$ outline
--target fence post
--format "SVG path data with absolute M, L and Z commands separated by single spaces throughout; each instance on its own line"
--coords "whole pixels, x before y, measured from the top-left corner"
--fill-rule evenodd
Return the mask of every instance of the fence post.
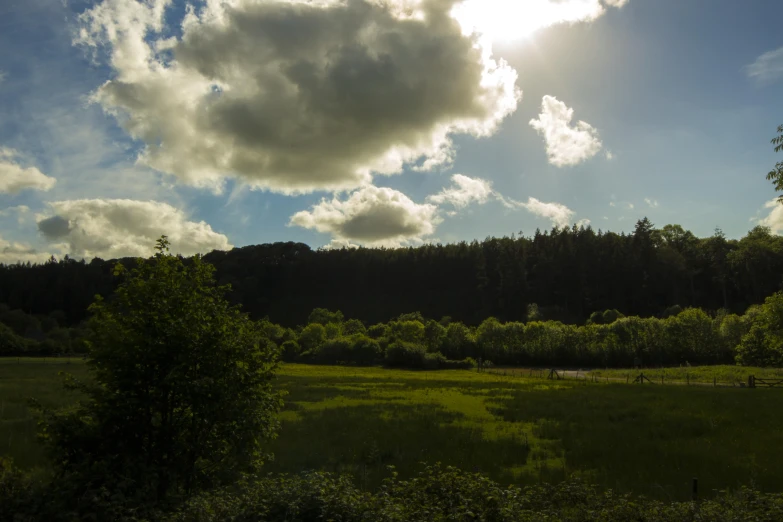
M 693 477 L 692 482 L 692 497 L 694 502 L 698 500 L 698 478 Z
M 686 372 L 686 385 L 690 386 L 689 385 L 689 376 Z
M 717 381 L 715 376 L 714 379 L 714 387 L 717 387 Z
M 664 375 L 662 375 L 661 378 L 661 384 L 664 385 Z

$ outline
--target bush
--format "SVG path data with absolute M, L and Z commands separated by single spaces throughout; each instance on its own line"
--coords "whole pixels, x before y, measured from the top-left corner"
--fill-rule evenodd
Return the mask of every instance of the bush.
M 783 366 L 783 291 L 767 298 L 761 309 L 752 315 L 749 320 L 751 325 L 750 331 L 742 337 L 742 341 L 738 347 L 736 359 L 737 363 L 742 365 L 778 367 Z
M 342 362 L 352 362 L 352 344 L 350 340 L 346 338 L 340 337 L 339 338 L 331 339 L 327 341 L 319 348 L 313 354 L 315 361 L 325 364 L 334 364 Z
M 281 357 L 283 361 L 288 362 L 295 362 L 299 357 L 301 353 L 301 348 L 299 344 L 294 340 L 290 340 L 284 342 L 281 347 Z
M 426 353 L 424 357 L 423 364 L 423 368 L 429 370 L 437 370 L 445 367 L 447 361 L 446 357 L 439 353 Z
M 379 342 L 364 335 L 358 335 L 353 338 L 352 355 L 352 360 L 358 364 L 372 364 L 383 359 L 383 352 Z
M 347 522 L 467 521 L 508 522 L 560 521 L 601 522 L 691 522 L 695 520 L 722 522 L 753 520 L 768 522 L 783 520 L 783 494 L 762 494 L 746 488 L 734 493 L 720 493 L 717 498 L 696 504 L 689 502 L 664 503 L 631 496 L 599 491 L 596 487 L 574 480 L 554 485 L 542 484 L 524 487 L 504 487 L 480 475 L 440 466 L 430 466 L 412 480 L 399 480 L 394 473 L 375 494 L 363 492 L 345 477 L 324 473 L 308 473 L 301 476 L 283 476 L 247 481 L 234 488 L 194 497 L 167 518 L 164 522 L 197 522 L 283 520 L 290 522 L 312 522 L 328 520 Z
M 390 344 L 386 350 L 385 359 L 385 364 L 390 367 L 417 368 L 423 368 L 426 354 L 426 350 L 423 346 L 399 341 Z
M 374 339 L 379 339 L 383 337 L 387 337 L 389 333 L 389 327 L 385 324 L 377 324 L 370 327 L 367 331 L 368 336 Z

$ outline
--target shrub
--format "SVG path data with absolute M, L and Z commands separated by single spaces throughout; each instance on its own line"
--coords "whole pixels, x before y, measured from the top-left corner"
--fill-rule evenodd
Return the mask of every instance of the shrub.
M 353 337 L 352 356 L 352 360 L 359 364 L 372 364 L 383 359 L 383 352 L 379 342 L 364 335 L 358 335 Z
M 281 347 L 281 357 L 283 361 L 288 362 L 295 362 L 299 357 L 301 353 L 301 348 L 299 344 L 294 340 L 290 340 L 284 342 Z
M 423 346 L 410 343 L 406 343 L 401 341 L 397 341 L 390 344 L 386 350 L 385 359 L 385 364 L 390 367 L 417 368 L 423 368 L 426 352 Z
M 342 362 L 350 362 L 352 359 L 352 344 L 350 340 L 346 338 L 341 337 L 333 339 L 330 339 L 320 346 L 314 354 L 314 359 L 318 362 L 326 364 L 334 364 Z

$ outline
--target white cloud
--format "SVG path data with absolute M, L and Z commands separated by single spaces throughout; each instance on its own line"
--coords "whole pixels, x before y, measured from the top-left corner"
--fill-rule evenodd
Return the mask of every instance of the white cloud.
M 751 219 L 756 222 L 760 225 L 768 227 L 775 233 L 779 234 L 783 233 L 783 205 L 775 199 L 765 203 L 764 209 L 770 209 L 769 214 L 764 218 L 758 219 L 760 218 Z
M 565 205 L 553 202 L 549 203 L 543 202 L 535 198 L 530 197 L 527 202 L 522 202 L 500 197 L 501 202 L 508 208 L 521 208 L 526 210 L 539 217 L 549 219 L 553 225 L 562 228 L 570 226 L 576 213 Z M 577 224 L 589 224 L 590 220 L 582 220 Z
M 31 215 L 29 206 L 24 205 L 20 205 L 16 206 L 10 207 L 0 210 L 0 216 L 5 217 L 9 216 L 16 215 L 18 224 L 23 224 L 27 219 Z
M 0 193 L 5 193 L 16 194 L 25 189 L 47 191 L 53 188 L 56 183 L 55 179 L 44 174 L 40 170 L 35 167 L 24 167 L 19 164 L 17 160 L 19 155 L 14 149 L 0 148 Z
M 755 62 L 746 67 L 746 71 L 749 77 L 763 84 L 771 83 L 783 78 L 783 46 L 781 48 L 765 53 L 758 57 Z
M 615 160 L 614 159 L 615 157 L 613 153 L 612 152 L 607 150 L 605 153 L 605 158 L 609 161 Z
M 620 8 L 626 4 L 628 0 L 468 0 L 456 4 L 453 13 L 467 32 L 476 31 L 493 40 L 513 40 L 526 37 L 538 30 L 558 24 L 567 23 L 590 22 L 596 20 L 606 12 L 606 7 Z
M 4 82 L 7 77 L 7 73 L 1 70 L 0 71 L 0 84 L 2 84 Z
M 647 205 L 651 208 L 657 208 L 660 206 L 659 205 L 658 201 L 650 198 L 645 198 L 644 200 Z
M 321 0 L 317 2 L 236 0 L 208 1 L 200 9 L 190 7 L 182 23 L 182 37 L 164 38 L 164 19 L 171 0 L 126 1 L 104 0 L 83 14 L 77 43 L 96 51 L 105 47 L 115 77 L 96 90 L 92 98 L 117 120 L 128 134 L 144 144 L 139 162 L 192 185 L 220 190 L 229 176 L 255 187 L 286 193 L 356 188 L 369 182 L 373 174 L 394 174 L 407 164 L 426 171 L 453 159 L 452 134 L 486 137 L 494 133 L 504 118 L 515 111 L 522 94 L 515 85 L 517 73 L 503 61 L 493 60 L 490 47 L 466 35 L 449 13 L 455 0 Z
M 472 203 L 485 204 L 494 194 L 491 182 L 478 178 L 471 178 L 460 174 L 452 175 L 452 186 L 444 189 L 439 193 L 428 197 L 426 201 L 440 205 L 448 203 L 459 209 L 466 207 Z
M 553 225 L 563 228 L 569 226 L 572 222 L 575 212 L 564 205 L 559 203 L 546 203 L 531 197 L 523 206 L 530 212 L 540 217 L 550 219 Z
M 442 219 L 438 214 L 438 208 L 431 204 L 417 204 L 404 194 L 393 189 L 367 186 L 352 193 L 343 201 L 337 195 L 330 200 L 324 199 L 308 211 L 301 211 L 291 217 L 289 224 L 330 234 L 339 246 L 357 243 L 368 246 L 379 246 L 396 247 L 406 244 L 422 242 L 426 236 L 431 236 Z
M 168 204 L 154 201 L 139 201 L 123 199 L 92 199 L 60 201 L 49 203 L 51 212 L 38 218 L 38 229 L 47 240 L 54 243 L 67 243 L 66 251 L 74 258 L 94 258 L 147 257 L 153 253 L 155 241 L 163 234 L 168 235 L 173 252 L 189 255 L 217 250 L 230 250 L 232 246 L 225 235 L 217 233 L 205 222 L 189 221 L 183 211 Z
M 7 265 L 19 263 L 42 263 L 48 260 L 52 254 L 43 252 L 39 252 L 31 246 L 25 243 L 8 241 L 0 237 L 0 264 L 5 264 Z
M 546 144 L 547 154 L 551 164 L 558 167 L 574 166 L 595 156 L 603 147 L 597 130 L 584 121 L 578 121 L 575 126 L 570 125 L 573 119 L 574 110 L 553 96 L 543 96 L 541 113 L 538 118 L 530 121 L 530 125 L 543 137 Z

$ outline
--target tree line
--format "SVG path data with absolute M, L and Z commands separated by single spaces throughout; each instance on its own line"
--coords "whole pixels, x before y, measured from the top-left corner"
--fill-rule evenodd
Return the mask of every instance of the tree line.
M 675 224 L 657 228 L 646 218 L 639 221 L 631 234 L 605 232 L 588 227 L 556 228 L 526 236 L 515 236 L 452 244 L 393 249 L 314 250 L 301 243 L 262 244 L 207 254 L 204 259 L 215 266 L 218 282 L 232 285 L 228 298 L 256 319 L 266 318 L 290 328 L 304 323 L 314 308 L 337 309 L 370 325 L 416 309 L 432 319 L 446 316 L 475 327 L 489 316 L 505 322 L 526 320 L 530 305 L 536 304 L 541 318 L 582 325 L 596 311 L 616 309 L 628 316 L 663 317 L 672 306 L 739 313 L 783 288 L 783 239 L 764 227 L 756 227 L 740 240 L 727 239 L 720 231 L 703 239 Z M 108 296 L 117 284 L 111 273 L 116 261 L 77 261 L 67 257 L 41 264 L 0 265 L 0 302 L 33 315 L 59 314 L 70 327 L 83 321 L 95 294 Z M 130 268 L 134 260 L 126 259 L 121 262 Z
M 606 368 L 653 367 L 697 365 L 738 364 L 753 366 L 783 366 L 783 293 L 776 293 L 760 305 L 751 306 L 742 316 L 722 310 L 712 316 L 700 309 L 670 309 L 668 317 L 626 317 L 615 309 L 593 313 L 584 326 L 571 325 L 556 321 L 542 321 L 535 317 L 536 307 L 530 309 L 531 320 L 524 322 L 502 322 L 492 316 L 475 327 L 446 318 L 439 321 L 425 319 L 420 312 L 404 314 L 391 321 L 366 327 L 360 320 L 346 320 L 342 312 L 316 308 L 310 315 L 307 325 L 291 330 L 264 320 L 261 324 L 268 337 L 280 347 L 282 360 L 293 362 L 336 364 L 383 364 L 390 367 L 434 369 L 475 367 L 478 363 L 510 366 Z

